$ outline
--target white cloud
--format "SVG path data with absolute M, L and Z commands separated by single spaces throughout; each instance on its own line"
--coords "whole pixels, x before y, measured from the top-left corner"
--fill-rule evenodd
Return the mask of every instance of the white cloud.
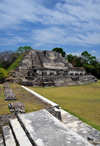
M 97 51 L 93 50 L 92 49 L 91 53 L 97 53 Z
M 6 38 L 0 39 L 0 44 L 1 46 L 4 45 L 4 41 L 5 43 L 5 45 L 14 45 L 18 43 L 24 43 L 28 40 L 27 39 L 20 37 L 16 37 L 16 36 L 12 38 Z
M 96 50 L 92 50 L 90 53 L 93 55 L 91 56 L 97 56 L 98 58 L 98 52 Z M 100 58 L 100 57 L 99 56 L 99 58 Z
M 16 41 L 17 42 L 23 41 L 22 42 L 26 41 L 26 36 L 24 39 L 24 35 L 23 33 L 23 37 L 20 36 L 20 30 L 24 30 L 26 29 L 28 34 L 32 35 L 33 40 L 31 39 L 29 38 L 31 41 L 34 41 L 35 45 L 36 46 L 56 44 L 61 45 L 65 45 L 69 44 L 72 45 L 76 45 L 78 44 L 82 46 L 95 45 L 100 44 L 100 16 L 99 18 L 100 10 L 100 1 L 98 0 L 86 0 L 82 1 L 78 0 L 73 1 L 73 0 L 61 0 L 57 2 L 57 3 L 53 5 L 52 9 L 45 5 L 44 4 L 44 0 L 40 1 L 41 0 L 34 1 L 36 0 L 20 0 L 20 3 L 16 0 L 2 0 L 4 1 L 0 1 L 0 29 L 6 31 L 10 29 L 17 30 L 19 34 L 15 35 L 17 36 L 12 37 L 12 43 Z M 23 39 L 18 40 L 17 38 L 23 38 Z M 27 26 L 27 28 L 25 24 L 29 24 Z M 53 0 L 50 1 L 53 3 Z

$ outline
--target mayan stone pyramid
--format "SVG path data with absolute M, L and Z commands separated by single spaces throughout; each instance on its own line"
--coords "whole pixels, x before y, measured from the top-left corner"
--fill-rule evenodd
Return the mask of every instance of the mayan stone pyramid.
M 97 78 L 96 78 L 92 75 L 86 73 L 85 69 L 81 67 L 73 67 L 71 63 L 68 63 L 67 59 L 62 57 L 61 54 L 58 53 L 53 51 L 46 51 L 34 50 L 30 50 L 28 51 L 27 51 L 23 58 L 20 62 L 16 69 L 13 71 L 11 75 L 8 79 L 10 82 L 19 83 L 23 85 L 30 86 L 62 86 L 71 85 L 82 84 L 93 83 L 97 82 Z

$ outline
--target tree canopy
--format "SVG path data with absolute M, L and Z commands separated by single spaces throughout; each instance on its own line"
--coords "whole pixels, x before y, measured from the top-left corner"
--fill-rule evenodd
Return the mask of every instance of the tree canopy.
M 71 55 L 73 54 L 69 54 L 65 57 L 68 59 L 68 62 L 73 63 L 71 64 L 75 67 L 84 67 L 87 73 L 91 73 L 92 74 L 98 78 L 100 78 L 100 62 L 95 58 L 97 57 L 93 56 L 86 51 L 85 51 L 83 52 L 82 52 L 81 56 Z
M 87 61 L 87 63 L 89 63 L 94 60 L 96 60 L 96 58 L 97 57 L 93 56 L 86 51 L 82 52 L 81 54 Z
M 25 47 L 20 47 L 15 51 L 20 54 L 21 54 L 26 51 L 29 50 L 33 49 L 29 46 L 23 46 Z
M 55 51 L 61 54 L 63 58 L 64 57 L 66 56 L 66 54 L 63 50 L 62 48 L 56 48 L 58 47 L 54 48 L 53 47 L 52 51 Z

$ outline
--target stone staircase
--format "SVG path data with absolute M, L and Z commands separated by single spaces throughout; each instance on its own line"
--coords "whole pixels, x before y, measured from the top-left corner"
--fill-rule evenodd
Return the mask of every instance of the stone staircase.
M 35 112 L 23 114 L 18 114 L 16 119 L 13 119 L 9 121 L 9 125 L 2 128 L 3 133 L 4 134 L 0 135 L 0 146 L 92 146 L 92 144 L 91 144 L 81 136 L 75 132 L 74 132 L 70 129 L 63 123 L 52 115 L 47 111 L 44 109 L 36 112 Z
M 40 59 L 42 63 L 45 62 L 49 61 L 48 60 L 44 55 L 44 52 L 40 51 L 37 51 L 37 54 L 39 58 L 39 61 Z
M 42 65 L 40 61 L 36 51 L 30 51 L 32 52 L 31 56 L 32 60 L 32 66 L 36 67 L 37 68 L 42 68 Z
M 49 77 L 44 77 L 43 76 L 42 81 L 43 86 L 54 86 L 54 84 L 51 78 Z

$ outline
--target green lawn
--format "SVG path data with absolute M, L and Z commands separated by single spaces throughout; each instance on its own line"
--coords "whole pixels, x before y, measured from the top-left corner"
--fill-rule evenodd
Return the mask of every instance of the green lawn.
M 13 90 L 17 98 L 17 100 L 13 101 L 5 101 L 4 95 L 4 91 L 3 84 L 0 84 L 0 115 L 6 114 L 10 113 L 8 106 L 8 104 L 12 102 L 16 102 L 20 101 L 24 103 L 26 111 L 27 112 L 31 112 L 39 110 L 44 108 L 47 107 L 47 104 L 40 102 L 42 101 L 37 100 L 35 96 L 21 87 L 21 85 L 15 84 L 9 84 L 11 89 Z
M 30 89 L 31 89 L 54 102 L 55 102 L 61 106 L 64 109 L 70 113 L 78 117 L 84 122 L 99 130 L 100 130 L 100 81 L 98 81 L 98 83 L 82 85 L 71 86 L 59 87 L 43 88 L 45 87 L 30 87 Z

